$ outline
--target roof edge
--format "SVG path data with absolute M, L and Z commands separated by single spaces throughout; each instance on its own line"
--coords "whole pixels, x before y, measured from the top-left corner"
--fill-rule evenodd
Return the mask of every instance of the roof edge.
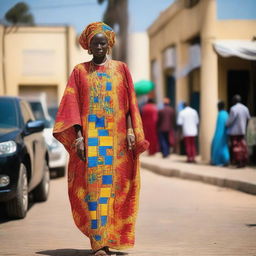
M 161 12 L 157 18 L 147 30 L 149 36 L 153 36 L 154 34 L 158 32 L 161 27 L 165 26 L 166 23 L 170 21 L 170 19 L 174 18 L 183 8 L 184 10 L 184 0 L 177 0 L 172 4 L 165 10 Z

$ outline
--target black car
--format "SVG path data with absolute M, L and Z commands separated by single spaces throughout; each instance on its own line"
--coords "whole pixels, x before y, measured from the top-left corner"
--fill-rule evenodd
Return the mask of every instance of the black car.
M 34 117 L 28 103 L 24 100 L 17 97 L 6 97 L 2 96 L 0 99 L 0 202 L 2 203 L 1 208 L 5 207 L 7 215 L 10 217 L 19 218 L 24 218 L 28 208 L 28 196 L 29 192 L 33 191 L 35 201 L 46 201 L 49 193 L 50 178 L 48 164 L 49 157 L 46 144 L 42 132 L 44 128 L 44 123 L 41 121 L 35 121 Z

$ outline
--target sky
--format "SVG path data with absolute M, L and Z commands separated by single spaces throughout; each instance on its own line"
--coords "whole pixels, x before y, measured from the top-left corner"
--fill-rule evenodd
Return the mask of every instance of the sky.
M 256 0 L 217 0 L 217 15 L 218 19 L 245 19 L 256 19 Z
M 96 0 L 22 0 L 30 6 L 31 12 L 34 16 L 36 24 L 40 25 L 57 24 L 74 26 L 77 32 L 81 32 L 86 25 L 92 22 L 101 20 L 106 7 L 106 3 L 99 5 Z M 128 0 L 129 4 L 129 30 L 132 32 L 145 32 L 147 29 L 160 14 L 164 10 L 172 4 L 175 0 Z M 17 0 L 0 0 L 0 20 L 3 20 L 5 14 L 12 6 L 21 1 Z

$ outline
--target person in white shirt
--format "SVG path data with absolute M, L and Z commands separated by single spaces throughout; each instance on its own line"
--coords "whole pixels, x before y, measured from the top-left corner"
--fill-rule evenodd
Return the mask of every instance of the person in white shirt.
M 187 155 L 187 162 L 195 162 L 196 150 L 195 142 L 195 138 L 198 134 L 198 129 L 199 119 L 197 111 L 189 106 L 187 103 L 184 103 L 184 109 L 179 112 L 177 120 L 177 124 L 182 127 L 182 131 L 184 139 L 186 153 Z

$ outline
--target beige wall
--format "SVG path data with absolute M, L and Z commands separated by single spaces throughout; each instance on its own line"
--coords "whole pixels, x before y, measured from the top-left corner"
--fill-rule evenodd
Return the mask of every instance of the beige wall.
M 150 73 L 149 68 L 150 64 L 149 59 L 149 42 L 147 33 L 131 33 L 130 35 L 129 33 L 128 52 L 128 59 L 127 63 L 131 72 L 133 79 L 134 83 L 140 80 L 146 80 L 150 79 Z
M 12 95 L 15 96 L 20 94 L 18 93 L 35 95 L 41 92 L 47 92 L 52 99 L 54 94 L 57 99 L 56 105 L 60 100 L 64 91 L 68 77 L 72 71 L 73 67 L 77 64 L 91 60 L 92 56 L 78 44 L 78 36 L 72 27 L 14 27 L 13 28 L 0 26 L 0 55 L 1 59 L 0 84 L 0 94 Z M 142 79 L 149 79 L 149 46 L 147 33 L 130 34 L 129 43 L 129 56 L 128 64 L 135 82 Z M 4 91 L 4 77 L 5 79 L 6 91 Z M 6 59 L 3 59 L 2 53 L 4 53 Z
M 201 105 L 200 114 L 201 119 L 200 126 L 200 149 L 202 157 L 205 161 L 209 161 L 210 157 L 210 146 L 215 126 L 217 111 L 216 105 L 219 98 L 226 99 L 226 71 L 232 67 L 238 68 L 246 63 L 234 58 L 224 60 L 219 58 L 213 48 L 214 41 L 220 39 L 242 39 L 251 40 L 254 35 L 255 37 L 256 20 L 217 20 L 216 0 L 201 0 L 197 5 L 192 8 L 184 8 L 184 0 L 177 0 L 157 18 L 148 30 L 149 38 L 150 61 L 160 59 L 160 55 L 167 47 L 172 46 L 176 48 L 176 74 L 180 74 L 186 65 L 188 60 L 188 48 L 192 38 L 200 37 L 201 45 L 201 65 L 200 72 L 195 76 L 199 78 L 200 104 Z M 176 103 L 182 100 L 187 101 L 189 96 L 189 75 L 183 76 L 176 76 Z M 165 88 L 164 79 L 159 79 L 158 84 L 158 88 Z M 159 72 L 163 73 L 163 70 Z M 159 90 L 163 93 L 163 90 Z
M 70 47 L 70 54 L 71 56 L 70 67 L 72 70 L 74 66 L 80 63 L 90 61 L 92 58 L 92 56 L 88 54 L 87 50 L 84 50 L 80 45 L 78 41 L 80 35 L 78 34 L 76 34 L 75 30 L 72 28 L 69 29 L 71 30 L 69 35 L 70 39 L 69 45 Z
M 190 90 L 193 92 L 200 92 L 201 83 L 200 76 L 201 78 L 200 74 L 201 72 L 200 68 L 197 68 L 190 72 L 188 76 L 189 76 L 189 82 Z
M 155 22 L 148 30 L 149 35 L 150 39 L 150 57 L 151 59 L 156 57 L 159 51 L 162 51 L 166 48 L 171 45 L 175 45 L 178 43 L 183 43 L 188 40 L 200 34 L 201 29 L 203 25 L 204 13 L 203 11 L 210 0 L 202 0 L 197 6 L 191 9 L 184 9 L 181 1 L 177 1 L 172 5 L 164 12 L 161 15 Z
M 179 74 L 180 71 L 185 67 L 188 60 L 188 44 L 185 42 L 177 42 L 176 47 L 176 72 Z M 183 77 L 178 76 L 176 79 L 176 103 L 178 103 L 182 101 L 188 102 L 189 98 L 188 78 L 187 76 L 181 76 Z
M 33 28 L 27 27 L 22 27 L 20 28 L 8 29 L 4 39 L 5 47 L 5 68 L 6 86 L 7 88 L 6 95 L 18 95 L 19 89 L 19 85 L 35 86 L 39 85 L 41 86 L 54 85 L 58 85 L 58 97 L 65 86 L 68 72 L 67 64 L 66 31 L 65 27 L 56 28 L 42 27 L 37 27 Z
M 74 57 L 73 62 L 74 63 L 73 66 L 74 66 L 80 63 L 90 61 L 92 59 L 92 55 L 89 55 L 87 51 L 85 50 L 80 46 L 79 45 L 76 49 L 75 53 L 73 57 Z
M 148 32 L 150 40 L 150 60 L 156 59 L 159 54 L 164 51 L 167 47 L 171 46 L 175 46 L 176 50 L 176 73 L 179 74 L 185 67 L 187 63 L 188 59 L 188 49 L 189 45 L 188 41 L 194 37 L 199 36 L 202 25 L 202 21 L 204 17 L 203 12 L 208 1 L 201 1 L 195 8 L 189 9 L 184 9 L 181 1 L 177 1 L 172 5 L 165 11 L 161 15 L 149 29 Z M 188 101 L 189 97 L 188 76 L 180 76 L 178 75 L 176 79 L 176 103 L 183 101 Z M 164 79 L 163 78 L 161 83 L 164 83 Z M 160 87 L 165 87 L 163 84 Z
M 78 44 L 78 36 L 72 27 L 9 27 L 0 26 L 0 56 L 2 61 L 0 67 L 0 94 L 12 95 L 15 96 L 20 94 L 18 93 L 35 95 L 41 92 L 47 92 L 52 99 L 54 94 L 56 98 L 56 105 L 60 100 L 64 91 L 68 77 L 75 65 L 91 60 L 92 56 Z M 132 75 L 135 82 L 142 79 L 149 79 L 149 62 L 148 37 L 146 33 L 131 34 L 129 41 L 129 59 L 128 64 L 131 70 Z M 3 59 L 2 53 L 4 53 L 6 59 Z M 4 77 L 5 79 L 5 88 L 4 85 Z
M 0 94 L 17 96 L 20 92 L 19 87 L 23 87 L 22 92 L 34 94 L 41 91 L 47 92 L 52 92 L 50 98 L 56 93 L 56 104 L 59 102 L 63 94 L 66 84 L 69 75 L 76 64 L 90 60 L 91 56 L 79 46 L 75 30 L 71 27 L 6 27 L 0 26 L 0 55 L 1 59 L 0 84 Z M 6 89 L 4 92 L 4 80 Z M 5 58 L 3 59 L 3 52 Z
M 162 14 L 149 29 L 148 31 L 150 39 L 150 59 L 154 59 L 159 53 L 164 51 L 164 49 L 171 45 L 175 45 L 177 55 L 176 62 L 176 74 L 178 74 L 176 78 L 176 103 L 183 101 L 188 101 L 189 97 L 189 81 L 188 76 L 180 76 L 181 71 L 185 68 L 188 63 L 188 49 L 190 40 L 196 37 L 200 36 L 202 41 L 201 60 L 204 65 L 203 70 L 199 73 L 200 75 L 201 110 L 200 135 L 201 146 L 200 148 L 204 159 L 208 160 L 210 153 L 210 143 L 215 125 L 216 111 L 215 104 L 217 101 L 217 66 L 216 61 L 217 57 L 211 46 L 214 39 L 215 27 L 214 20 L 215 8 L 216 8 L 214 0 L 203 0 L 193 8 L 189 9 L 185 9 L 183 6 L 183 1 L 177 1 Z M 165 87 L 163 78 L 160 87 Z M 212 71 L 208 72 L 210 68 Z
M 243 40 L 252 40 L 252 37 L 256 35 L 256 20 L 217 20 L 216 23 L 216 38 L 219 39 L 231 39 L 238 40 L 236 39 Z

